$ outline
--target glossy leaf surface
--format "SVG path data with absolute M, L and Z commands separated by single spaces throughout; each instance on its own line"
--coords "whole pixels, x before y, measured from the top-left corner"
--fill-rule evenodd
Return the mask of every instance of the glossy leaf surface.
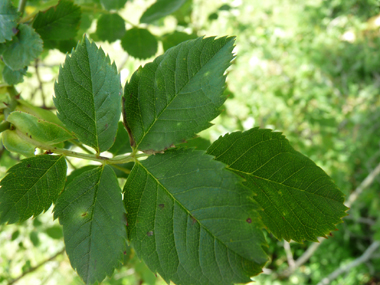
M 40 155 L 35 157 L 25 159 L 9 169 L 6 176 L 0 183 L 0 223 L 12 223 L 21 222 L 33 216 L 37 216 L 42 212 L 48 210 L 51 204 L 55 202 L 59 194 L 63 189 L 65 184 L 67 168 L 65 158 L 62 156 Z
M 128 178 L 124 191 L 125 204 L 128 215 L 128 236 L 136 252 L 153 272 L 158 272 L 167 282 L 172 281 L 177 284 L 230 284 L 250 281 L 249 277 L 259 273 L 267 258 L 263 248 L 265 241 L 261 228 L 261 224 L 257 205 L 249 196 L 251 192 L 240 184 L 241 180 L 238 176 L 226 170 L 224 164 L 212 160 L 211 156 L 205 155 L 203 151 L 196 151 L 192 149 L 175 149 L 153 156 L 136 164 Z
M 246 179 L 244 183 L 252 192 L 253 197 L 263 209 L 261 213 L 265 226 L 279 239 L 292 240 L 300 242 L 305 240 L 316 241 L 318 236 L 325 236 L 335 229 L 335 225 L 341 222 L 341 218 L 346 216 L 343 195 L 325 172 L 309 159 L 292 148 L 287 139 L 280 133 L 257 128 L 244 132 L 238 132 L 222 136 L 208 148 L 207 153 L 214 156 L 216 160 L 223 162 L 233 171 Z
M 143 151 L 161 151 L 192 137 L 200 131 L 210 127 L 210 121 L 220 114 L 220 109 L 226 98 L 223 94 L 225 79 L 224 73 L 233 58 L 232 53 L 234 38 L 224 37 L 219 39 L 211 38 L 200 38 L 185 42 L 169 50 L 163 55 L 136 71 L 125 87 L 124 93 L 125 103 L 125 110 L 124 119 L 133 139 L 132 145 Z
M 121 191 L 116 177 L 110 166 L 104 166 L 95 168 L 82 173 L 75 178 L 67 186 L 57 201 L 54 211 L 54 217 L 59 218 L 59 222 L 63 225 L 63 230 L 66 250 L 72 266 L 87 285 L 97 282 L 101 282 L 106 276 L 110 276 L 114 270 L 123 260 L 123 252 L 126 247 L 126 228 L 125 211 L 122 200 Z
M 71 55 L 67 55 L 64 65 L 60 68 L 58 80 L 55 85 L 55 94 L 54 103 L 58 111 L 58 117 L 66 126 L 71 131 L 84 143 L 92 147 L 98 152 L 104 151 L 111 147 L 114 141 L 121 112 L 121 88 L 120 81 L 115 64 L 111 64 L 109 57 L 104 54 L 103 50 L 85 37 L 78 45 Z

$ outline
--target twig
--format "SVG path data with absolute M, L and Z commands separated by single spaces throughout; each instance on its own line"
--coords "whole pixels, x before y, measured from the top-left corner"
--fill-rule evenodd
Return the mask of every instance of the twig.
M 62 249 L 62 250 L 57 253 L 53 256 L 43 261 L 34 267 L 32 267 L 26 271 L 21 274 L 21 275 L 16 278 L 9 281 L 8 284 L 9 285 L 13 284 L 17 282 L 26 275 L 37 270 L 38 268 L 42 266 L 48 262 L 53 260 L 58 256 L 64 253 L 65 252 L 65 248 Z
M 27 0 L 20 0 L 19 3 L 18 7 L 18 11 L 21 15 L 22 16 L 24 12 Z
M 355 190 L 355 191 L 351 193 L 345 204 L 349 208 L 353 203 L 363 191 L 371 185 L 376 177 L 380 174 L 380 162 L 369 174 Z M 319 243 L 314 243 L 305 251 L 303 255 L 298 258 L 295 262 L 295 266 L 292 268 L 288 268 L 279 274 L 278 276 L 284 278 L 288 277 L 299 267 L 309 260 L 309 259 L 325 239 L 318 237 Z
M 42 102 L 42 106 L 45 107 L 46 107 L 45 99 L 45 95 L 43 89 L 43 83 L 40 76 L 39 72 L 39 68 L 38 59 L 35 60 L 35 66 L 34 64 L 36 76 L 39 83 L 39 88 L 41 96 Z
M 350 270 L 350 269 L 355 267 L 367 261 L 380 245 L 380 241 L 376 241 L 372 243 L 362 255 L 345 266 L 341 267 L 337 269 L 327 277 L 323 279 L 321 279 L 323 280 L 317 284 L 319 285 L 323 285 L 328 284 L 335 279 L 341 274 Z
M 293 254 L 292 254 L 289 242 L 285 241 L 284 240 L 284 244 L 283 246 L 286 253 L 288 263 L 289 267 L 289 268 L 293 268 L 295 266 L 295 262 L 293 256 Z
M 355 191 L 351 193 L 345 204 L 349 208 L 352 204 L 358 197 L 363 191 L 365 189 L 371 185 L 376 177 L 380 174 L 380 162 L 375 169 L 371 171 L 371 172 L 363 181 L 355 190 Z

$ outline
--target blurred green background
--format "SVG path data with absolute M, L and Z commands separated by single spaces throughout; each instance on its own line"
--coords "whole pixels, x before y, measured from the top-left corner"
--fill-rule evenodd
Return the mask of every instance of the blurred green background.
M 217 1 L 188 0 L 180 10 L 151 24 L 147 28 L 161 41 L 156 56 L 181 39 L 184 33 L 195 36 L 213 36 L 236 35 L 236 58 L 228 72 L 226 92 L 229 96 L 221 116 L 214 120 L 215 126 L 201 133 L 202 137 L 213 141 L 226 132 L 249 129 L 255 126 L 283 132 L 295 149 L 308 156 L 327 172 L 347 198 L 380 163 L 380 0 L 275 0 L 257 1 L 251 0 Z M 286 255 L 287 244 L 267 234 L 270 259 L 263 274 L 253 278 L 255 284 L 316 284 L 335 270 L 358 258 L 376 240 L 380 240 L 380 177 L 378 174 L 352 204 L 344 223 L 338 226 L 339 230 L 321 244 L 306 263 L 297 268 L 289 278 L 281 275 L 291 262 L 301 256 L 310 247 L 309 241 L 302 244 L 291 243 Z M 71 268 L 66 254 L 60 254 L 31 273 L 27 271 L 61 251 L 64 247 L 61 228 L 49 212 L 20 225 L 0 226 L 0 284 L 11 284 L 12 279 L 25 274 L 16 284 L 83 284 Z M 53 85 L 58 75 L 59 65 L 63 63 L 65 54 L 57 50 L 45 50 L 42 59 L 31 66 L 24 81 L 16 87 L 24 99 L 31 100 L 35 105 L 53 108 Z M 96 29 L 96 23 L 102 12 L 94 7 L 91 0 L 76 0 L 84 6 L 79 38 L 85 31 L 102 47 L 119 68 L 123 86 L 137 67 L 153 59 L 141 61 L 126 54 L 119 40 L 112 43 L 100 41 Z M 337 277 L 331 284 L 380 284 L 380 249 L 378 248 L 369 259 Z M 126 258 L 131 258 L 130 264 L 117 270 L 112 278 L 106 280 L 101 284 L 165 284 L 161 279 L 148 271 L 132 252 L 126 254 Z M 138 24 L 140 16 L 154 1 L 132 0 L 119 13 L 126 20 L 126 29 Z M 58 1 L 31 0 L 27 3 L 26 14 L 35 13 L 37 8 L 51 6 Z M 19 157 L 3 154 L 0 159 L 0 177 L 4 176 L 7 168 L 16 163 Z M 176 36 L 170 36 L 176 31 Z

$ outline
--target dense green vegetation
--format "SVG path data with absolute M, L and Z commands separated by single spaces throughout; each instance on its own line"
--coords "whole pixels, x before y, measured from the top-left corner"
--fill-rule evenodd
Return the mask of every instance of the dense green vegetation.
M 148 1 L 123 1 L 89 0 L 61 1 L 67 12 L 57 16 L 52 9 L 47 12 L 38 12 L 57 5 L 58 1 L 29 0 L 25 1 L 13 1 L 13 5 L 23 11 L 22 25 L 17 28 L 21 41 L 28 42 L 24 47 L 11 40 L 14 34 L 0 31 L 0 51 L 3 59 L 0 63 L 0 96 L 5 104 L 2 108 L 4 117 L 8 115 L 18 91 L 24 100 L 18 100 L 18 110 L 33 114 L 33 105 L 48 110 L 62 109 L 56 95 L 63 87 L 54 88 L 55 80 L 70 76 L 58 70 L 65 61 L 65 53 L 73 50 L 85 33 L 108 53 L 117 66 L 106 67 L 109 73 L 120 71 L 123 88 L 135 70 L 179 43 L 202 36 L 236 35 L 236 58 L 228 69 L 227 88 L 224 93 L 228 98 L 219 117 L 213 120 L 214 126 L 200 133 L 200 138 L 187 142 L 205 150 L 223 134 L 238 131 L 247 131 L 255 127 L 282 132 L 296 150 L 304 154 L 325 170 L 346 197 L 346 206 L 350 207 L 348 214 L 327 239 L 322 238 L 320 244 L 311 242 L 306 233 L 287 236 L 288 232 L 278 231 L 266 224 L 271 233 L 264 231 L 268 245 L 269 260 L 264 269 L 264 273 L 253 278 L 257 284 L 367 284 L 380 283 L 380 174 L 380 105 L 379 86 L 380 54 L 380 14 L 378 0 L 297 1 L 190 1 Z M 35 218 L 26 220 L 31 216 L 49 208 L 51 202 L 34 213 L 24 213 L 16 225 L 0 225 L 0 284 L 10 284 L 20 275 L 20 284 L 84 284 L 70 267 L 70 262 L 64 252 L 63 231 L 57 220 L 52 219 L 51 210 Z M 107 278 L 101 284 L 147 284 L 164 283 L 160 277 L 155 277 L 129 246 L 124 252 L 124 266 L 117 270 L 111 278 Z M 4 177 L 8 169 L 35 150 L 25 147 L 21 156 L 1 147 L 0 176 Z M 235 162 L 221 156 L 225 147 L 236 139 L 238 133 L 223 138 L 206 151 L 228 165 Z M 100 172 L 86 161 L 70 157 L 68 167 L 79 175 L 85 170 L 96 176 Z M 136 175 L 146 166 L 160 178 L 163 174 L 153 166 L 161 155 L 157 155 L 136 167 L 132 174 Z M 110 147 L 107 136 L 97 145 L 77 131 L 77 138 L 97 150 L 104 150 Z M 126 131 L 109 152 L 115 155 L 131 152 L 130 148 L 119 142 L 129 139 Z M 132 165 L 130 163 L 114 169 L 122 188 Z M 11 10 L 1 21 L 13 22 L 18 17 L 16 10 Z M 139 139 L 140 150 L 151 150 L 150 140 Z M 53 33 L 46 23 L 52 17 L 61 17 L 66 20 L 49 23 L 55 28 Z M 57 143 L 71 139 L 62 129 Z M 135 94 L 136 86 L 128 83 L 125 88 Z M 303 243 L 285 242 L 275 237 L 299 241 L 308 240 Z M 243 134 L 248 138 L 257 139 L 252 130 Z M 237 172 L 245 170 L 246 165 L 229 168 Z M 63 212 L 62 204 L 57 204 L 55 216 Z M 17 126 L 17 119 L 13 113 L 8 121 Z M 166 147 L 165 143 L 153 146 L 157 152 Z M 134 109 L 133 102 L 127 104 L 128 116 Z M 329 275 L 339 268 L 344 270 L 333 277 Z M 138 189 L 131 181 L 125 188 Z M 74 179 L 75 175 L 67 178 L 66 186 Z M 123 128 L 112 116 L 115 127 Z M 136 200 L 131 190 L 127 199 Z M 16 57 L 11 53 L 22 46 Z M 67 125 L 63 113 L 58 117 Z M 57 188 L 64 182 L 56 178 Z M 109 88 L 119 90 L 116 82 Z M 0 223 L 10 219 L 2 215 Z M 43 119 L 61 124 L 50 117 Z M 142 75 L 149 77 L 149 73 L 143 70 Z M 151 141 L 159 141 L 154 135 Z M 118 111 L 116 106 L 111 115 Z

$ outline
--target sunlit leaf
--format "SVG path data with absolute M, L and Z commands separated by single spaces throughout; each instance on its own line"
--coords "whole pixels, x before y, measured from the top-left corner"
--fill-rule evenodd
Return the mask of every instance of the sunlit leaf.
M 141 17 L 140 19 L 140 23 L 150 23 L 174 12 L 180 8 L 186 1 L 187 0 L 158 0 L 147 9 Z
M 250 191 L 241 185 L 239 177 L 225 169 L 225 165 L 212 159 L 202 151 L 175 149 L 150 157 L 146 160 L 136 163 L 128 179 L 124 189 L 124 196 L 128 217 L 128 234 L 130 241 L 136 252 L 145 262 L 152 271 L 160 274 L 166 282 L 172 281 L 176 284 L 230 284 L 250 281 L 249 277 L 259 273 L 267 258 L 263 248 L 265 241 L 261 228 L 261 224 L 257 204 L 249 197 Z
M 163 55 L 139 69 L 134 73 L 130 81 L 126 84 L 124 92 L 125 104 L 125 110 L 124 119 L 133 139 L 132 145 L 142 151 L 161 151 L 192 137 L 197 133 L 211 126 L 210 121 L 220 114 L 220 109 L 226 98 L 223 94 L 225 79 L 225 71 L 233 58 L 232 53 L 234 38 L 229 37 L 217 38 L 200 38 L 185 42 L 169 50 Z
M 7 121 L 13 124 L 16 128 L 18 130 L 35 140 L 43 143 L 48 145 L 52 145 L 60 143 L 74 138 L 74 136 L 65 129 L 60 126 L 55 124 L 38 118 L 32 115 L 18 111 L 13 112 L 7 117 Z
M 252 192 L 253 197 L 263 209 L 261 213 L 265 226 L 279 239 L 292 240 L 300 242 L 305 240 L 316 241 L 318 236 L 325 236 L 336 229 L 335 225 L 341 222 L 341 218 L 346 216 L 343 195 L 325 172 L 309 159 L 292 148 L 287 139 L 280 133 L 256 128 L 245 132 L 238 132 L 222 136 L 208 148 L 207 153 L 214 156 L 216 160 L 223 162 L 228 165 L 228 168 L 246 179 L 244 183 Z
M 39 155 L 35 157 L 25 159 L 9 169 L 6 176 L 0 183 L 0 223 L 14 223 L 24 221 L 32 216 L 38 215 L 42 212 L 48 210 L 51 204 L 55 202 L 59 194 L 63 189 L 65 183 L 67 166 L 64 156 Z

